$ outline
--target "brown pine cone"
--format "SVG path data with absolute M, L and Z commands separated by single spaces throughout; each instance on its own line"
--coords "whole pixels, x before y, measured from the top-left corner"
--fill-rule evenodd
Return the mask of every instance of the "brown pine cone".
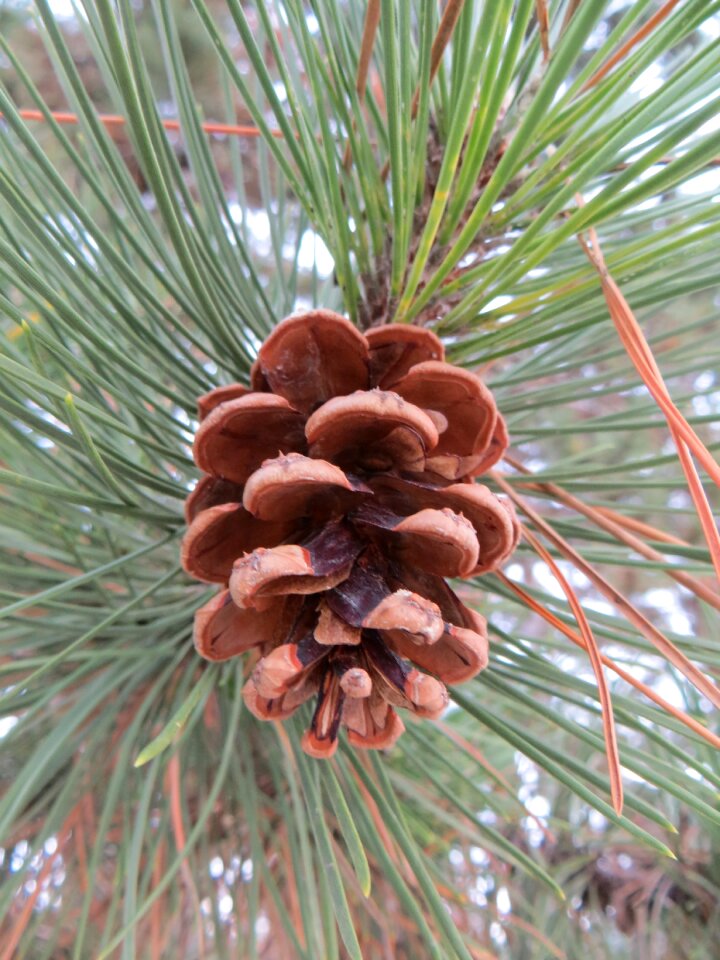
M 389 747 L 404 729 L 394 707 L 404 707 L 421 716 L 437 717 L 449 701 L 445 685 L 469 680 L 487 664 L 486 620 L 464 606 L 442 578 L 473 576 L 499 567 L 514 549 L 519 531 L 511 505 L 471 479 L 494 465 L 507 447 L 507 433 L 492 396 L 477 377 L 444 361 L 443 345 L 433 333 L 413 326 L 391 325 L 360 333 L 350 322 L 329 311 L 317 310 L 282 321 L 265 342 L 251 372 L 252 390 L 235 383 L 201 396 L 193 458 L 205 474 L 186 501 L 187 532 L 182 545 L 183 566 L 191 576 L 227 587 L 195 614 L 195 644 L 201 656 L 218 662 L 257 647 L 261 655 L 243 691 L 246 704 L 259 719 L 284 719 L 314 695 L 317 704 L 302 746 L 311 756 L 326 757 L 334 753 L 341 724 L 355 746 Z

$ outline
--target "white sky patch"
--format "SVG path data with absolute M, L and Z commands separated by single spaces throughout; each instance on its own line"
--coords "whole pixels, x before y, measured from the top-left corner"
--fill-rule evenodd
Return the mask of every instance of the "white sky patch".
M 705 371 L 697 376 L 694 382 L 694 386 L 696 390 L 703 392 L 708 390 L 715 384 L 716 380 L 715 374 L 709 371 Z
M 301 269 L 312 270 L 314 264 L 320 277 L 327 277 L 332 274 L 335 264 L 334 259 L 326 245 L 320 236 L 312 230 L 306 230 L 301 239 L 298 254 L 298 263 Z
M 700 27 L 701 32 L 713 40 L 720 38 L 720 17 L 714 16 L 707 19 Z
M 490 859 L 487 853 L 483 848 L 471 845 L 469 853 L 471 862 L 475 865 L 480 866 L 489 865 Z
M 671 630 L 675 633 L 685 636 L 692 636 L 692 625 L 690 619 L 679 604 L 676 593 L 672 590 L 667 588 L 657 588 L 646 591 L 645 598 L 649 604 L 662 613 Z
M 716 167 L 711 170 L 705 171 L 689 179 L 678 187 L 678 192 L 682 194 L 691 195 L 703 195 L 714 191 L 716 194 L 720 194 L 720 178 Z
M 0 718 L 0 739 L 1 739 L 8 735 L 11 730 L 16 726 L 19 721 L 19 717 L 12 715 L 7 715 Z
M 697 396 L 692 398 L 692 403 L 695 413 L 702 416 L 718 415 L 720 411 L 720 392 L 715 392 L 704 396 Z
M 523 582 L 525 573 L 524 568 L 520 563 L 512 563 L 507 567 L 505 569 L 505 573 L 508 578 L 516 582 Z
M 512 302 L 513 297 L 506 295 L 499 295 L 488 302 L 479 312 L 482 314 L 488 313 L 498 309 Z
M 661 199 L 658 197 L 652 197 L 638 204 L 633 207 L 633 211 L 639 211 L 651 209 L 658 206 L 661 203 Z
M 695 136 L 700 137 L 706 136 L 720 129 L 720 114 L 717 114 L 706 121 L 695 131 Z
M 548 593 L 552 596 L 561 599 L 566 597 L 557 579 L 544 561 L 537 561 L 533 564 L 532 571 L 534 580 Z
M 682 709 L 686 709 L 687 705 L 680 689 L 672 676 L 665 674 L 657 679 L 653 684 L 653 689 L 662 697 L 672 705 Z
M 243 208 L 238 202 L 230 202 L 227 207 L 234 223 L 244 226 L 252 238 L 254 247 L 260 256 L 268 256 L 271 251 L 271 228 L 268 213 L 261 209 Z M 320 236 L 314 230 L 306 230 L 300 239 L 297 255 L 298 265 L 301 270 L 309 272 L 315 267 L 319 276 L 325 279 L 331 275 L 336 264 L 328 248 Z M 289 259 L 294 258 L 296 250 L 294 243 L 284 242 L 282 254 Z
M 456 848 L 452 848 L 449 852 L 448 857 L 452 865 L 459 867 L 464 863 L 464 858 L 462 852 Z
M 547 798 L 538 794 L 528 799 L 525 805 L 529 812 L 540 819 L 544 819 L 548 817 L 550 813 L 550 804 Z
M 692 508 L 692 501 L 689 493 L 685 490 L 678 490 L 671 493 L 668 499 L 668 506 L 675 510 Z
M 606 818 L 596 810 L 593 809 L 589 811 L 588 820 L 592 828 L 598 832 L 603 831 L 607 828 L 607 824 L 608 822 Z
M 51 9 L 55 17 L 59 19 L 74 19 L 76 16 L 71 0 L 48 0 Z M 31 7 L 30 2 L 26 6 Z
M 614 612 L 614 608 L 609 602 L 599 598 L 583 598 L 583 607 L 598 613 L 608 615 L 612 615 Z
M 506 887 L 500 887 L 497 892 L 496 898 L 496 902 L 499 913 L 503 915 L 508 915 L 511 911 L 512 907 L 509 892 Z
M 641 73 L 630 87 L 630 92 L 635 93 L 640 93 L 644 96 L 649 96 L 657 90 L 663 85 L 662 72 L 660 64 L 656 62 L 651 64 L 648 68 Z

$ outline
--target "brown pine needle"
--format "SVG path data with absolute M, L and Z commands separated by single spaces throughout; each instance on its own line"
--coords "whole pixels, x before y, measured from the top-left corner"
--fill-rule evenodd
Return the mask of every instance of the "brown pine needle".
M 158 898 L 152 906 L 150 914 L 150 954 L 153 960 L 161 960 L 162 956 L 163 943 L 164 911 L 166 907 L 164 894 Z M 153 883 L 156 887 L 161 882 L 165 864 L 166 841 L 162 839 L 159 844 L 155 855 L 153 867 Z
M 640 42 L 647 36 L 667 17 L 680 0 L 668 0 L 665 4 L 642 25 L 606 62 L 584 85 L 580 92 L 582 93 L 594 86 L 605 76 Z
M 622 594 L 614 587 L 542 518 L 506 481 L 503 476 L 492 470 L 490 475 L 509 496 L 525 515 L 531 519 L 535 527 L 542 532 L 575 567 L 589 579 L 609 602 L 639 630 L 641 634 L 701 692 L 715 706 L 720 707 L 720 689 L 694 664 Z
M 593 509 L 627 530 L 633 531 L 643 536 L 647 539 L 684 547 L 691 546 L 688 542 L 667 532 L 632 517 L 626 516 L 611 508 L 603 506 L 598 506 Z
M 464 0 L 448 0 L 431 47 L 429 85 L 432 85 L 441 63 L 443 56 L 452 36 L 464 5 Z M 419 85 L 414 92 L 411 108 L 411 118 L 415 118 L 418 110 L 421 91 Z M 390 167 L 390 162 L 388 158 L 381 171 L 381 179 L 386 180 Z
M 186 846 L 186 836 L 182 817 L 181 794 L 181 776 L 179 754 L 177 750 L 169 760 L 166 775 L 166 788 L 169 794 L 170 806 L 170 820 L 176 848 L 178 853 L 182 853 Z M 183 879 L 195 911 L 199 956 L 205 956 L 205 950 L 202 914 L 200 908 L 200 900 L 193 876 L 189 866 L 187 858 L 183 858 L 180 868 Z
M 241 124 L 233 124 L 211 121 L 201 123 L 201 129 L 207 133 L 254 138 L 262 137 L 262 131 L 256 126 Z M 49 111 L 50 115 L 56 123 L 63 125 L 78 125 L 80 121 L 78 114 L 66 111 Z M 124 127 L 127 123 L 125 116 L 113 114 L 97 114 L 97 118 L 105 127 Z M 42 122 L 46 120 L 45 112 L 35 109 L 22 109 L 17 111 L 21 119 Z M 178 131 L 182 129 L 180 121 L 176 119 L 161 119 L 161 125 L 167 130 Z M 274 138 L 282 139 L 284 135 L 281 130 L 274 129 L 269 132 Z M 2 112 L 0 112 L 0 119 L 4 118 Z
M 300 944 L 305 949 L 307 945 L 306 936 L 299 896 L 296 873 L 291 866 L 293 859 L 287 830 L 283 829 L 281 842 L 284 853 L 284 861 L 287 866 L 286 873 L 287 890 L 290 903 L 290 914 L 294 930 Z
M 360 777 L 354 769 L 349 768 L 349 774 L 353 777 L 362 796 L 366 808 L 383 843 L 384 848 L 397 867 L 405 873 L 406 879 L 414 878 L 412 871 L 403 853 L 399 851 L 390 834 L 373 798 Z M 373 775 L 367 762 L 365 766 L 369 776 Z
M 367 80 L 374 42 L 381 13 L 381 0 L 368 0 L 367 8 L 358 66 L 358 71 L 356 81 L 356 88 L 360 101 L 364 101 Z
M 556 842 L 555 836 L 542 822 L 537 816 L 533 814 L 519 798 L 506 777 L 490 763 L 478 748 L 471 743 L 458 732 L 442 720 L 438 719 L 434 723 L 439 730 L 456 744 L 494 777 L 514 800 L 518 802 L 525 812 L 526 816 L 534 822 L 537 827 L 543 834 L 547 842 L 552 843 Z
M 635 689 L 642 693 L 659 707 L 705 740 L 716 749 L 720 749 L 720 738 L 714 734 L 696 720 L 663 698 L 650 687 L 637 679 L 605 655 L 601 654 L 602 663 Z M 526 606 L 559 631 L 578 647 L 584 650 L 584 642 L 579 634 L 574 631 L 516 583 L 500 572 L 496 572 L 495 576 L 524 602 Z
M 550 58 L 549 31 L 549 17 L 547 4 L 547 0 L 535 0 L 536 12 L 539 30 L 541 47 L 543 52 L 543 58 L 544 64 L 548 62 Z
M 588 518 L 592 522 L 641 555 L 654 562 L 666 563 L 666 557 L 657 550 L 649 546 L 637 537 L 623 528 L 623 521 L 629 520 L 620 514 L 606 508 L 595 508 L 587 505 L 557 484 L 529 482 L 526 487 L 544 491 L 549 494 L 556 500 Z M 681 570 L 668 565 L 664 571 L 674 580 L 716 609 L 720 610 L 720 595 L 700 580 Z M 643 524 L 637 524 L 646 535 L 654 539 L 664 539 L 662 532 Z M 512 457 L 506 455 L 504 460 L 526 475 L 531 475 L 527 469 Z M 683 541 L 668 536 L 667 542 L 684 545 Z
M 356 81 L 356 90 L 360 103 L 364 103 L 368 75 L 376 34 L 381 14 L 381 0 L 368 0 L 361 44 Z M 352 157 L 350 142 L 348 139 L 343 159 L 343 164 L 346 170 L 349 169 Z M 356 124 L 353 120 L 353 130 Z
M 564 34 L 570 23 L 582 0 L 571 0 L 568 4 L 567 8 L 561 28 L 561 33 Z
M 85 828 L 86 824 L 84 817 L 79 809 L 79 815 L 76 816 L 73 823 L 73 845 L 76 857 L 81 890 L 85 893 L 89 888 L 89 878 L 87 857 Z M 83 808 L 87 805 L 84 802 L 85 798 L 89 799 L 92 803 L 92 796 L 88 793 L 79 801 L 78 808 Z
M 76 808 L 73 808 L 65 823 L 59 832 L 59 838 L 57 847 L 54 853 L 46 858 L 38 874 L 34 877 L 35 887 L 28 895 L 18 918 L 13 924 L 8 938 L 3 945 L 4 949 L 0 956 L 0 960 L 13 960 L 17 955 L 15 951 L 21 940 L 28 924 L 32 918 L 36 902 L 45 887 L 45 882 L 55 862 L 61 856 L 71 834 L 71 824 L 75 817 Z
M 601 706 L 602 721 L 613 807 L 618 815 L 622 814 L 623 800 L 623 790 L 618 747 L 611 698 L 605 675 L 598 645 L 584 611 L 574 590 L 549 552 L 539 540 L 527 527 L 523 526 L 522 535 L 549 568 L 566 597 L 579 628 L 596 678 Z
M 688 486 L 712 559 L 718 581 L 720 582 L 720 534 L 708 500 L 697 471 L 686 444 L 682 441 L 675 430 L 671 427 L 671 434 L 676 445 L 680 462 L 687 481 Z
M 680 461 L 711 555 L 717 576 L 720 581 L 720 537 L 705 493 L 690 456 L 692 452 L 716 484 L 720 487 L 720 467 L 673 402 L 645 337 L 630 307 L 607 269 L 595 230 L 589 229 L 590 245 L 582 235 L 578 239 L 586 255 L 599 274 L 603 292 L 611 318 L 626 350 L 647 388 L 664 414 L 677 449 Z
M 444 53 L 452 36 L 464 5 L 464 0 L 448 0 L 431 47 L 429 84 L 432 85 L 443 58 Z M 411 114 L 413 120 L 417 113 L 420 96 L 420 87 L 415 90 L 412 103 Z

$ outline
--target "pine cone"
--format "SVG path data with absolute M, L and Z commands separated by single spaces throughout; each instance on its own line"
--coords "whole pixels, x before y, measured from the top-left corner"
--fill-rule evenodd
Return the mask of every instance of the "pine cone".
M 341 724 L 355 746 L 380 748 L 390 746 L 404 729 L 394 707 L 405 707 L 420 716 L 437 717 L 449 701 L 445 686 L 474 677 L 487 663 L 486 620 L 464 606 L 442 578 L 473 576 L 499 567 L 515 548 L 519 531 L 511 505 L 471 480 L 500 459 L 509 441 L 491 394 L 476 376 L 445 362 L 443 346 L 433 333 L 413 326 L 389 325 L 360 333 L 351 323 L 330 311 L 317 310 L 282 321 L 265 342 L 251 372 L 251 390 L 238 384 L 217 388 L 201 398 L 193 458 L 206 475 L 186 500 L 188 528 L 182 547 L 183 566 L 191 576 L 227 587 L 196 613 L 194 637 L 199 654 L 217 662 L 257 647 L 261 656 L 242 692 L 247 706 L 260 719 L 282 720 L 315 695 L 316 707 L 302 746 L 312 756 L 332 756 Z

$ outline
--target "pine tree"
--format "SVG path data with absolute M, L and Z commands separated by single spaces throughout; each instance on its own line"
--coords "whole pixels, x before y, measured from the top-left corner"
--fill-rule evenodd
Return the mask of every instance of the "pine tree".
M 0 67 L 0 645 L 0 958 L 450 958 L 711 957 L 720 932 L 717 689 L 720 540 L 717 529 L 717 243 L 719 6 L 706 0 L 452 0 L 276 1 L 82 0 L 71 19 L 46 0 L 6 7 Z

